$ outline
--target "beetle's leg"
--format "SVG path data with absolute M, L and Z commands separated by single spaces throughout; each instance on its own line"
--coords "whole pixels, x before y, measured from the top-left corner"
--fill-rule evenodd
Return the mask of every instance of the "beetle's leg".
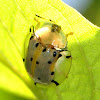
M 71 33 L 66 34 L 66 37 L 70 36 L 68 35 L 73 35 L 73 32 L 69 32 Z

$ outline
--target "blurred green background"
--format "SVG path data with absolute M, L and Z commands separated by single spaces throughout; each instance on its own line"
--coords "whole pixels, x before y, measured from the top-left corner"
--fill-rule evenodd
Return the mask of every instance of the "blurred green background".
M 78 10 L 76 11 L 79 11 L 83 16 L 94 24 L 99 26 L 100 28 L 100 0 L 61 0 L 64 2 L 74 8 Z

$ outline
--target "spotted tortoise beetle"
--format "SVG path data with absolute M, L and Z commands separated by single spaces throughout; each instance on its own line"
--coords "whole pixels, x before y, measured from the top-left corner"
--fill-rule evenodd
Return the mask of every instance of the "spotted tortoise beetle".
M 51 20 L 49 20 L 49 22 L 42 21 L 44 22 L 40 22 L 35 18 L 34 18 L 37 23 L 38 23 L 35 28 L 33 27 L 30 28 L 30 33 L 32 33 L 31 38 L 30 36 L 29 44 L 26 57 L 25 62 L 26 69 L 31 77 L 34 81 L 35 85 L 38 83 L 45 85 L 48 85 L 52 83 L 56 84 L 56 86 L 57 86 L 65 80 L 68 75 L 69 71 L 70 71 L 71 63 L 71 55 L 69 51 L 67 49 L 67 37 L 60 28 L 62 27 L 56 24 Z M 41 16 L 35 15 L 39 18 L 45 19 L 41 17 L 39 17 Z

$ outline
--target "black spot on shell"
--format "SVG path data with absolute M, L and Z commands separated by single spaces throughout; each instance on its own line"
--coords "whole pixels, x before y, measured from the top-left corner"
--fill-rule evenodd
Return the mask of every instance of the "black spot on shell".
M 51 75 L 54 75 L 54 72 L 51 72 Z
M 30 27 L 30 31 L 31 33 L 31 29 Z
M 37 79 L 40 80 L 40 78 Z
M 56 55 L 56 51 L 53 52 L 53 57 L 57 56 Z
M 66 58 L 70 58 L 72 56 L 66 56 Z
M 26 59 L 23 59 L 23 63 L 25 60 Z
M 49 61 L 48 60 L 48 64 L 51 64 L 53 62 Z
M 53 80 L 51 82 L 55 83 L 57 87 L 59 84 L 59 83 Z
M 30 38 L 30 41 L 33 37 L 32 35 Z
M 36 64 L 39 64 L 38 60 L 37 62 L 36 60 Z
M 31 58 L 31 62 L 33 59 L 34 58 Z
M 47 48 L 43 49 L 43 52 L 47 51 L 46 50 L 46 49 Z
M 39 43 L 36 43 L 35 47 L 38 47 Z

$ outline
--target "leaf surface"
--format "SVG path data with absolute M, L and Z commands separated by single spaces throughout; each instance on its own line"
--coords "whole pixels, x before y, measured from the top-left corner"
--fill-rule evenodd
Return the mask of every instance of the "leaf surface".
M 56 100 L 68 100 L 80 100 L 84 99 L 89 100 L 99 100 L 100 98 L 100 76 L 99 78 L 100 72 L 100 46 L 99 48 L 100 42 L 100 28 L 92 24 L 74 9 L 63 3 L 62 1 L 58 0 L 9 0 L 11 1 L 5 0 L 1 0 L 3 1 L 0 1 L 0 35 L 0 69 L 0 95 L 2 92 L 2 98 L 5 99 L 3 95 L 7 94 L 11 96 L 10 93 L 12 93 L 12 97 L 21 96 L 23 96 L 23 98 L 39 99 L 44 100 L 46 99 L 51 100 L 51 99 Z M 71 69 L 68 76 L 65 81 L 56 88 L 52 87 L 46 88 L 41 88 L 34 86 L 34 82 L 31 80 L 26 71 L 22 59 L 25 56 L 24 51 L 24 46 L 25 40 L 27 36 L 29 33 L 29 29 L 31 25 L 35 25 L 34 20 L 35 14 L 37 14 L 47 19 L 51 19 L 61 26 L 65 34 L 67 34 L 73 31 L 73 35 L 68 37 L 68 49 L 71 53 L 72 57 L 72 64 Z M 5 94 L 5 88 L 7 92 Z

